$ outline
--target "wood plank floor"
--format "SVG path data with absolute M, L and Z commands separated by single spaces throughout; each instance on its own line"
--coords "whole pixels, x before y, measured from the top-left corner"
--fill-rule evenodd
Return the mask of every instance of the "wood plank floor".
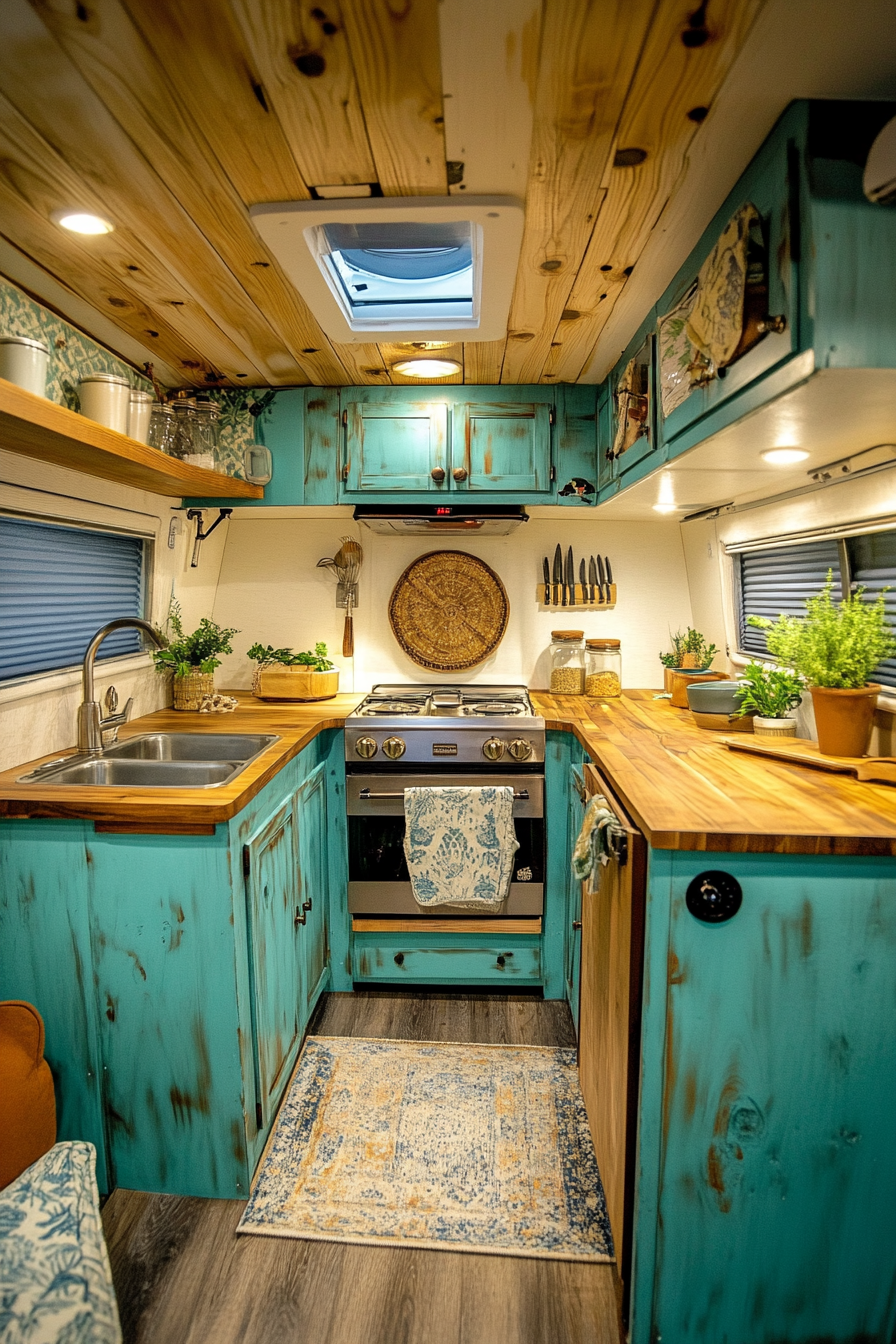
M 620 1344 L 615 1266 L 267 1238 L 234 1236 L 244 1202 L 162 1196 L 118 1189 L 107 1202 L 103 1216 L 126 1344 L 533 1344 Z M 310 1027 L 310 1034 L 559 1046 L 575 1044 L 567 1005 L 531 997 L 395 991 L 325 995 Z

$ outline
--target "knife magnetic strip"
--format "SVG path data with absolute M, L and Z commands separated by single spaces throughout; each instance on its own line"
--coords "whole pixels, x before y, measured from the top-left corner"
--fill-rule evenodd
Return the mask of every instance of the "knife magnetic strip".
M 551 602 L 544 603 L 545 586 L 543 582 L 536 585 L 536 596 L 539 605 L 546 609 L 555 609 L 565 605 L 566 610 L 571 610 L 578 606 L 584 609 L 601 608 L 610 609 L 616 605 L 617 587 L 615 583 L 609 584 L 611 600 L 607 601 L 605 595 L 598 597 L 596 590 L 594 600 L 589 600 L 590 586 L 578 584 L 574 585 L 575 593 L 575 602 L 563 604 L 560 595 L 553 590 L 556 586 L 552 585 Z

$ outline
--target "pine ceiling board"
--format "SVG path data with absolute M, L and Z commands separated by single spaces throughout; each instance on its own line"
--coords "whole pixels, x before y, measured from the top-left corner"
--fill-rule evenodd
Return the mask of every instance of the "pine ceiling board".
M 439 41 L 438 0 L 343 0 L 343 13 L 351 56 L 361 95 L 364 116 L 379 183 L 385 196 L 447 195 Z
M 717 0 L 708 11 L 709 40 L 702 46 L 687 48 L 681 39 L 693 10 L 692 0 L 662 5 L 652 26 L 619 125 L 618 146 L 645 149 L 648 158 L 636 167 L 610 168 L 608 190 L 585 257 L 570 294 L 566 308 L 583 316 L 559 324 L 544 372 L 561 380 L 576 381 L 586 364 L 627 278 L 625 271 L 635 265 L 675 188 L 685 167 L 687 154 L 700 122 L 688 119 L 689 110 L 709 107 L 761 9 L 764 0 Z
M 423 385 L 420 380 L 396 372 L 392 366 L 401 360 L 419 358 L 444 358 L 458 361 L 461 365 L 460 370 L 455 374 L 440 378 L 428 378 L 424 381 L 426 386 L 434 384 L 460 384 L 464 382 L 464 347 L 459 343 L 432 350 L 415 349 L 411 344 L 387 344 L 381 343 L 379 347 L 385 366 L 390 369 L 392 383 L 398 385 L 413 385 L 419 387 Z
M 11 100 L 86 181 L 102 195 L 116 221 L 133 228 L 181 280 L 272 385 L 340 381 L 345 375 L 317 324 L 263 246 L 239 197 L 177 100 L 165 76 L 117 0 L 92 0 L 87 23 L 80 23 L 64 0 L 34 0 L 47 27 L 27 23 L 25 0 L 5 0 L 0 7 L 0 80 Z
M 122 0 L 129 15 L 164 68 L 183 105 L 214 152 L 245 204 L 274 200 L 309 199 L 309 193 L 270 98 L 269 90 L 250 54 L 233 14 L 221 0 L 152 0 Z
M 308 186 L 368 183 L 376 181 L 376 171 L 368 140 L 359 94 L 339 7 L 328 0 L 322 6 L 300 0 L 229 0 L 269 104 L 275 114 Z M 269 187 L 255 201 L 273 201 L 295 198 L 277 194 Z
M 481 342 L 465 342 L 463 347 L 464 357 L 464 382 L 470 385 L 495 385 L 500 383 L 502 366 L 506 344 L 504 340 Z
M 538 383 L 557 326 L 588 244 L 600 205 L 603 178 L 614 143 L 616 128 L 657 0 L 546 0 L 526 206 L 526 222 L 509 323 L 509 336 L 502 371 L 502 383 Z
M 86 210 L 103 212 L 103 202 L 80 182 L 75 174 L 10 103 L 0 93 L 0 230 L 25 254 L 87 301 L 99 305 L 113 320 L 179 370 L 183 381 L 219 384 L 222 375 L 237 383 L 242 372 L 250 385 L 263 376 L 168 273 L 141 240 L 122 228 L 102 237 L 87 238 L 67 232 L 51 222 L 50 215 L 61 199 Z
M 336 354 L 346 368 L 351 385 L 388 385 L 392 380 L 390 372 L 386 366 L 379 348 L 372 344 L 336 343 L 334 347 Z

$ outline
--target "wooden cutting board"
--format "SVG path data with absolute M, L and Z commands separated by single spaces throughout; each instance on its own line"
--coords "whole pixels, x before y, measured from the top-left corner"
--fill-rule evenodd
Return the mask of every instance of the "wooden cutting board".
M 849 758 L 820 755 L 817 744 L 801 739 L 767 743 L 755 737 L 740 736 L 736 738 L 723 737 L 718 740 L 731 750 L 737 750 L 785 761 L 789 763 L 840 774 L 852 774 L 858 781 L 880 783 L 896 786 L 896 757 L 879 757 Z

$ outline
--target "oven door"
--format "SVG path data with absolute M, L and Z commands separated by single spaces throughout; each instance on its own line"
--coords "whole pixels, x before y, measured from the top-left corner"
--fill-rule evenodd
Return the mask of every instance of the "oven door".
M 410 917 L 427 915 L 469 917 L 469 911 L 449 905 L 422 907 L 414 900 L 403 848 L 405 831 L 404 790 L 411 787 L 514 787 L 514 825 L 520 846 L 514 859 L 514 873 L 507 900 L 488 914 L 476 918 L 539 917 L 543 912 L 545 849 L 544 822 L 544 776 L 537 774 L 475 774 L 349 774 L 346 779 L 349 852 L 349 908 L 352 915 Z

